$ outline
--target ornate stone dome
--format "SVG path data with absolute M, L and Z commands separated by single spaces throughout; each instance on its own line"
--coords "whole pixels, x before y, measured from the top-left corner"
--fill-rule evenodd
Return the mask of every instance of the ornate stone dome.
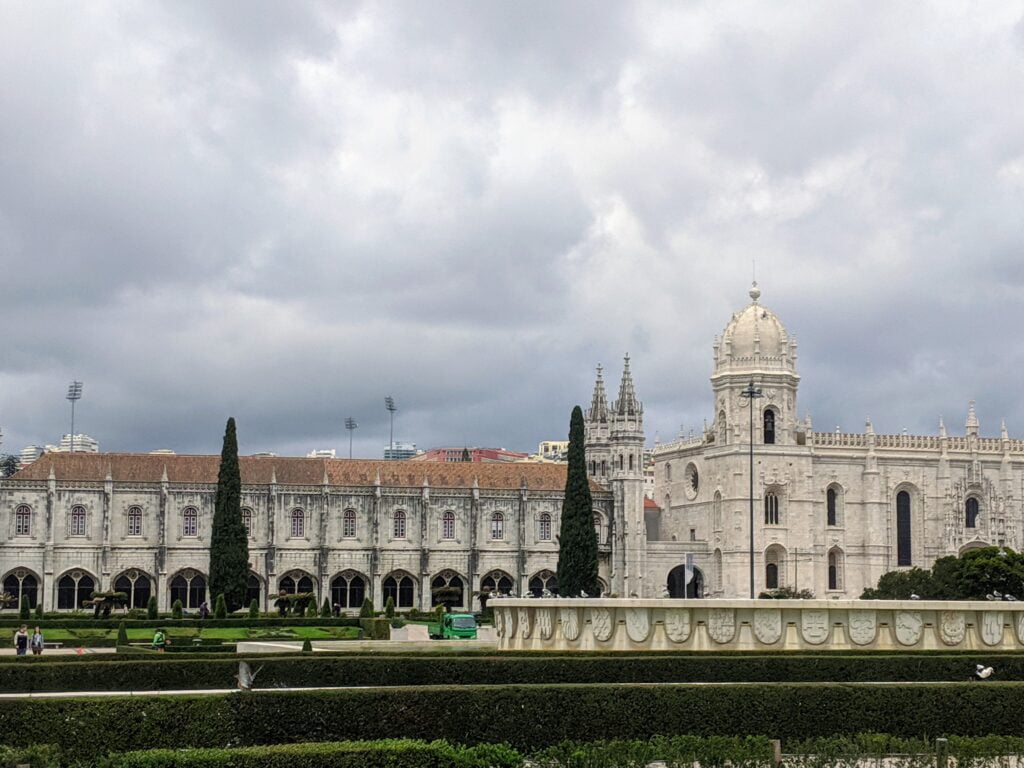
M 733 371 L 795 370 L 796 342 L 790 338 L 785 326 L 775 314 L 759 303 L 760 291 L 755 281 L 749 292 L 751 303 L 744 309 L 734 314 L 721 335 L 715 339 L 715 372 Z

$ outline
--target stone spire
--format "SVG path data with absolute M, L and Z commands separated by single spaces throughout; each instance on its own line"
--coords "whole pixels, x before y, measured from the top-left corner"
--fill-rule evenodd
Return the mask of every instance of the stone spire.
M 972 399 L 969 403 L 969 409 L 965 427 L 966 427 L 966 434 L 969 435 L 977 436 L 979 432 L 979 422 L 975 410 L 975 401 Z
M 588 421 L 607 421 L 608 415 L 608 405 L 603 378 L 603 369 L 600 362 L 597 367 L 597 373 L 592 400 L 591 408 L 587 416 Z
M 620 415 L 638 415 L 642 410 L 640 404 L 636 398 L 633 382 L 629 365 L 629 356 L 627 353 L 624 358 L 624 365 L 618 398 L 615 404 L 615 410 Z

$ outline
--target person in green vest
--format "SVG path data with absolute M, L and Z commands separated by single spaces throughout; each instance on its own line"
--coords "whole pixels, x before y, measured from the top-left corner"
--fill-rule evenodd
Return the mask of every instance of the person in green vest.
M 165 629 L 159 627 L 154 634 L 153 643 L 153 649 L 159 652 L 165 652 L 166 646 L 170 644 L 167 638 Z

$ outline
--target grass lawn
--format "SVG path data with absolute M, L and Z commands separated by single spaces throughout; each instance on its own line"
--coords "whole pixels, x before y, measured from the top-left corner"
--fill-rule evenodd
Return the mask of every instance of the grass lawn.
M 187 643 L 197 636 L 202 639 L 234 642 L 259 639 L 301 640 L 307 638 L 314 640 L 333 640 L 356 639 L 359 633 L 358 627 L 289 627 L 278 627 L 222 627 L 201 629 L 197 628 L 169 628 L 167 634 L 172 643 Z M 80 643 L 96 646 L 101 645 L 114 645 L 117 637 L 117 629 L 50 629 L 43 631 L 47 642 L 61 642 L 68 646 Z M 155 630 L 146 628 L 127 629 L 128 642 L 147 642 L 152 640 Z

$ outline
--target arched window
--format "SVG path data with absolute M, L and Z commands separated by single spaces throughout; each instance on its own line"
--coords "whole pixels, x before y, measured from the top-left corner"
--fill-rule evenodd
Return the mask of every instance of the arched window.
M 897 494 L 896 501 L 897 555 L 897 566 L 912 566 L 911 515 L 911 497 L 907 491 L 901 491 Z
M 356 512 L 352 509 L 346 509 L 343 514 L 343 525 L 342 536 L 345 538 L 356 538 Z
M 765 444 L 773 444 L 776 442 L 775 423 L 775 412 L 771 409 L 765 409 L 763 416 L 763 425 L 764 429 L 763 434 Z
M 785 570 L 785 550 L 779 545 L 775 544 L 768 547 L 765 551 L 765 585 L 766 589 L 776 589 L 783 586 Z
M 182 537 L 198 537 L 198 511 L 193 507 L 188 507 L 183 510 L 182 515 Z
M 291 537 L 296 538 L 303 538 L 305 535 L 305 512 L 300 508 L 296 508 L 291 513 Z
M 602 476 L 606 476 L 608 473 L 608 469 L 607 460 L 602 460 L 601 465 L 601 472 Z
M 431 582 L 431 606 L 444 605 L 450 610 L 464 606 L 464 583 L 461 577 L 453 571 L 444 571 L 433 578 Z
M 779 502 L 778 497 L 774 492 L 770 491 L 764 496 L 764 521 L 766 525 L 779 525 L 780 520 L 779 509 Z
M 3 582 L 3 592 L 12 596 L 15 601 L 13 605 L 20 608 L 23 598 L 27 600 L 29 608 L 33 609 L 37 606 L 38 592 L 38 581 L 35 575 L 25 569 L 19 568 L 7 575 Z
M 127 536 L 142 536 L 143 532 L 143 516 L 142 509 L 137 506 L 131 506 L 127 511 Z
M 720 592 L 724 589 L 723 584 L 723 557 L 721 549 L 715 549 L 713 557 L 713 587 L 716 591 Z
M 496 512 L 492 514 L 491 519 L 490 538 L 493 540 L 504 540 L 504 515 L 500 512 Z
M 558 595 L 558 584 L 556 575 L 549 570 L 542 570 L 533 576 L 529 581 L 529 590 L 533 593 L 534 597 L 542 597 L 545 588 L 553 595 Z
M 493 571 L 481 580 L 481 591 L 487 592 L 491 594 L 500 594 L 507 595 L 512 591 L 514 583 L 512 577 L 502 571 Z
M 402 510 L 395 510 L 393 518 L 393 538 L 398 539 L 402 539 L 406 538 L 406 513 Z
M 665 467 L 665 475 L 666 481 L 672 481 L 672 466 L 671 462 L 666 462 Z
M 253 510 L 247 507 L 241 509 L 241 517 L 243 526 L 247 537 L 252 537 Z
M 601 515 L 597 513 L 594 513 L 593 518 L 593 524 L 598 544 L 602 544 L 602 531 L 603 525 Z
M 716 491 L 713 498 L 713 505 L 712 509 L 713 513 L 713 529 L 717 531 L 722 529 L 722 497 L 720 492 Z
M 842 554 L 840 550 L 834 548 L 828 552 L 828 589 L 834 591 L 843 590 L 842 579 Z
M 552 525 L 551 514 L 544 512 L 546 513 L 541 513 L 538 519 L 538 526 L 537 537 L 539 541 L 550 541 L 552 534 Z
M 777 589 L 779 585 L 778 576 L 778 565 L 775 563 L 766 563 L 766 589 Z
M 69 535 L 74 536 L 84 536 L 86 532 L 86 511 L 83 506 L 77 505 L 71 508 L 70 519 L 70 526 Z
M 401 572 L 397 572 L 388 576 L 382 583 L 383 595 L 385 603 L 390 596 L 398 608 L 410 608 L 414 606 L 415 583 L 412 577 Z
M 965 525 L 968 528 L 976 528 L 977 524 L 977 520 L 979 513 L 979 503 L 977 497 L 970 497 L 966 500 L 965 509 L 966 514 Z
M 837 493 L 835 488 L 829 487 L 826 493 L 827 519 L 827 526 L 835 526 L 838 524 L 837 509 Z
M 172 604 L 179 600 L 185 609 L 197 609 L 206 599 L 207 586 L 204 576 L 200 573 L 190 570 L 185 570 L 173 577 L 170 583 L 170 597 Z
M 19 505 L 15 512 L 15 536 L 31 536 L 32 511 L 27 505 Z
M 455 539 L 455 514 L 451 511 L 447 511 L 443 513 L 442 520 L 442 534 L 441 538 L 445 540 L 451 540 Z
M 634 455 L 630 452 L 628 459 L 628 469 L 633 471 L 634 467 Z
M 620 453 L 617 458 L 618 468 L 619 470 L 623 470 L 624 466 L 624 464 L 623 455 Z
M 247 579 L 245 602 L 247 608 L 254 600 L 259 607 L 261 600 L 261 582 L 258 576 L 250 572 Z
M 128 608 L 146 608 L 152 592 L 150 579 L 148 575 L 136 570 L 129 570 L 118 576 L 114 581 L 114 591 L 126 593 L 127 599 Z
M 724 409 L 719 412 L 717 423 L 718 431 L 718 442 L 723 445 L 727 443 L 727 432 L 726 415 Z
M 73 571 L 61 577 L 58 582 L 58 610 L 76 610 L 82 608 L 85 601 L 90 599 L 96 588 L 93 578 L 88 574 L 78 571 Z
M 307 574 L 301 571 L 296 571 L 283 576 L 279 581 L 279 590 L 291 594 L 301 593 L 304 594 L 315 592 L 312 578 Z
M 366 581 L 362 575 L 353 571 L 344 571 L 331 580 L 331 597 L 332 605 L 339 606 L 341 610 L 361 608 L 363 602 L 366 595 Z

